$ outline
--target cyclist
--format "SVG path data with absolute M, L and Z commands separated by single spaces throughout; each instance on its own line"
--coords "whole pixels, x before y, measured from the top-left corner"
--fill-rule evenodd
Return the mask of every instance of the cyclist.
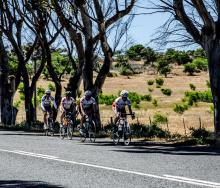
M 134 113 L 132 111 L 131 106 L 131 102 L 128 98 L 129 92 L 126 90 L 122 90 L 120 94 L 120 98 L 119 96 L 114 102 L 113 101 L 112 108 L 116 115 L 116 117 L 114 121 L 114 124 L 116 124 L 119 119 L 121 115 L 126 114 L 126 106 L 128 106 L 129 112 L 131 115 L 132 119 L 136 118 L 135 117 Z
M 81 118 L 80 127 L 80 131 L 81 133 L 83 128 L 83 124 L 85 121 L 85 116 L 88 115 L 86 116 L 91 116 L 95 122 L 96 125 L 96 118 L 97 104 L 95 100 L 92 96 L 92 92 L 88 90 L 84 93 L 84 95 L 80 100 L 80 110 Z
M 62 98 L 60 110 L 61 110 L 61 115 L 60 120 L 61 118 L 61 127 L 63 123 L 63 119 L 66 113 L 70 112 L 72 115 L 76 115 L 77 114 L 76 103 L 75 99 L 72 96 L 71 98 L 71 93 L 70 91 L 66 91 L 66 97 L 64 97 Z
M 57 109 L 57 107 L 54 97 L 51 96 L 51 92 L 48 88 L 45 92 L 45 95 L 42 97 L 41 102 L 41 106 L 44 116 L 44 129 L 48 129 L 47 120 L 47 113 L 51 114 L 52 117 L 53 115 L 52 104 L 54 108 Z

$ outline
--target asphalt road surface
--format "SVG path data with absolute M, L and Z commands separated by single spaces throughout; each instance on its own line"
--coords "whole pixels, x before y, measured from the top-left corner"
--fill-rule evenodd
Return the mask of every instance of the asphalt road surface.
M 0 187 L 5 187 L 9 188 L 13 187 L 47 187 L 67 187 L 82 188 L 86 187 L 97 188 L 103 188 L 107 187 L 114 188 L 136 188 L 143 187 L 160 188 L 164 187 L 173 188 L 182 187 L 180 188 L 199 187 L 220 187 L 220 150 L 204 147 L 172 147 L 167 145 L 147 143 L 144 144 L 134 143 L 129 146 L 118 145 L 114 146 L 110 139 L 97 139 L 96 143 L 91 143 L 88 141 L 81 143 L 77 137 L 72 140 L 62 140 L 58 137 L 46 137 L 39 133 L 32 133 L 5 131 L 0 131 Z

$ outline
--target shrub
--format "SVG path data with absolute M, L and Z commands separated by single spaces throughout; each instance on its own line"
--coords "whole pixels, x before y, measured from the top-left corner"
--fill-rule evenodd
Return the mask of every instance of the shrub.
M 134 60 L 139 61 L 141 60 L 141 56 L 143 51 L 145 48 L 143 45 L 139 44 L 132 46 L 128 49 L 127 54 L 129 58 Z
M 187 100 L 189 105 L 194 105 L 192 104 L 199 102 L 203 102 L 212 103 L 212 94 L 210 90 L 206 90 L 208 91 L 198 91 L 200 92 L 194 91 L 189 91 L 185 92 L 185 93 L 186 102 Z
M 157 66 L 156 64 L 157 70 L 160 74 L 165 76 L 166 78 L 167 76 L 171 71 L 170 61 L 167 59 L 163 57 L 161 58 L 157 61 Z
M 107 77 L 117 77 L 118 76 L 117 73 L 113 72 L 109 72 L 107 75 Z
M 145 101 L 149 101 L 149 103 L 152 99 L 152 97 L 149 93 L 148 95 L 145 95 L 141 96 L 141 100 Z
M 196 66 L 194 63 L 188 63 L 184 65 L 184 72 L 189 74 L 190 76 L 195 75 L 193 74 L 197 71 Z
M 149 80 L 147 81 L 148 85 L 153 85 L 154 84 L 154 80 Z
M 207 59 L 203 58 L 197 58 L 195 59 L 194 59 L 192 63 L 195 64 L 195 65 L 197 69 L 198 70 L 203 71 L 207 71 L 208 69 L 208 63 Z
M 214 104 L 210 105 L 210 113 L 214 114 L 214 105 L 212 105 Z
M 126 67 L 121 67 L 120 71 L 119 72 L 120 75 L 129 76 L 133 75 L 133 72 L 129 69 Z
M 19 108 L 21 104 L 21 100 L 17 100 L 19 101 L 15 101 L 13 105 L 14 107 L 18 109 Z
M 169 96 L 171 96 L 172 92 L 172 90 L 170 89 L 161 89 L 161 91 L 164 95 Z
M 132 103 L 140 104 L 141 100 L 141 97 L 138 93 L 134 92 L 130 92 L 129 95 L 129 99 L 130 99 Z
M 156 124 L 164 124 L 168 122 L 168 118 L 165 116 L 161 114 L 157 113 L 153 116 L 153 123 Z
M 155 124 L 150 125 L 138 124 L 131 124 L 132 135 L 138 137 L 147 137 L 151 138 L 153 137 L 166 138 L 170 136 L 170 132 L 164 130 L 157 125 Z
M 186 104 L 175 104 L 175 107 L 173 108 L 174 112 L 181 114 L 183 114 L 187 109 L 188 111 L 188 105 Z
M 100 96 L 99 94 L 99 104 L 112 105 L 112 104 L 117 97 L 118 96 L 112 95 L 105 95 L 101 94 Z
M 132 102 L 132 107 L 138 109 L 140 108 L 139 103 L 138 105 L 135 101 L 133 104 Z
M 191 90 L 195 91 L 196 90 L 196 86 L 194 84 L 190 83 L 189 85 Z
M 159 86 L 163 86 L 164 82 L 165 81 L 161 78 L 156 78 L 156 80 L 155 80 L 157 85 Z
M 56 90 L 55 86 L 51 83 L 48 84 L 48 89 L 52 90 L 50 91 L 55 91 Z
M 206 144 L 207 142 L 207 138 L 212 134 L 204 128 L 201 128 L 201 127 L 197 129 L 191 127 L 190 129 L 191 133 L 191 135 L 195 140 L 197 144 Z
M 158 102 L 155 98 L 152 102 L 152 103 L 156 108 L 158 106 Z
M 45 89 L 41 87 L 37 87 L 37 103 L 39 104 L 41 101 L 41 99 L 45 93 Z
M 149 93 L 150 92 L 153 92 L 153 88 L 148 88 Z
M 206 80 L 206 84 L 208 88 L 211 88 L 210 81 L 208 80 Z

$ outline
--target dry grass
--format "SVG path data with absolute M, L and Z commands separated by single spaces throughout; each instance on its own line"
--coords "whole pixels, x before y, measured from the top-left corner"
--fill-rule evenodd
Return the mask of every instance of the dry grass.
M 147 124 L 150 120 L 148 119 L 151 118 L 152 119 L 154 114 L 158 112 L 167 116 L 169 121 L 168 125 L 171 132 L 176 133 L 184 134 L 183 117 L 184 119 L 188 134 L 189 132 L 189 127 L 200 127 L 199 118 L 200 117 L 202 122 L 202 126 L 209 130 L 213 130 L 213 115 L 209 112 L 209 108 L 210 104 L 205 103 L 201 103 L 191 108 L 182 115 L 179 115 L 173 111 L 174 104 L 180 102 L 184 95 L 184 91 L 190 90 L 189 84 L 191 83 L 195 85 L 197 90 L 207 90 L 206 82 L 209 78 L 207 73 L 200 73 L 195 76 L 188 76 L 183 73 L 183 67 L 175 67 L 172 74 L 167 78 L 164 78 L 164 88 L 170 88 L 173 92 L 171 97 L 165 96 L 161 93 L 160 88 L 156 88 L 155 82 L 153 86 L 147 86 L 147 80 L 151 80 L 160 76 L 156 75 L 150 75 L 146 73 L 129 77 L 125 76 L 119 76 L 111 78 L 107 78 L 103 88 L 103 94 L 117 94 L 119 90 L 126 89 L 130 91 L 134 91 L 140 94 L 149 94 L 148 88 L 153 88 L 152 96 L 158 100 L 158 107 L 154 107 L 152 103 L 146 102 L 142 102 L 139 109 L 134 109 L 139 122 Z M 101 117 L 104 124 L 110 121 L 110 117 L 114 115 L 112 111 L 110 106 L 101 105 Z M 18 122 L 19 122 L 25 119 L 24 109 L 20 108 L 18 115 Z M 38 85 L 42 87 L 47 88 L 49 81 L 39 80 Z M 41 120 L 42 118 L 42 114 L 40 108 L 38 108 L 38 119 Z M 67 82 L 68 81 L 64 81 L 61 85 L 66 86 Z M 167 125 L 161 125 L 162 127 L 167 128 Z M 16 94 L 16 100 L 18 100 L 18 94 Z M 131 124 L 133 122 L 130 120 Z M 132 121 L 136 122 L 137 120 Z

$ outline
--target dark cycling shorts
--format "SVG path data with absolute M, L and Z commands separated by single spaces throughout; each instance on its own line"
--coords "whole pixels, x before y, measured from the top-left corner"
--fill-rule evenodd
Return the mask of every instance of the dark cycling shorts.
M 51 106 L 44 106 L 45 110 L 45 112 L 51 112 L 52 110 Z

